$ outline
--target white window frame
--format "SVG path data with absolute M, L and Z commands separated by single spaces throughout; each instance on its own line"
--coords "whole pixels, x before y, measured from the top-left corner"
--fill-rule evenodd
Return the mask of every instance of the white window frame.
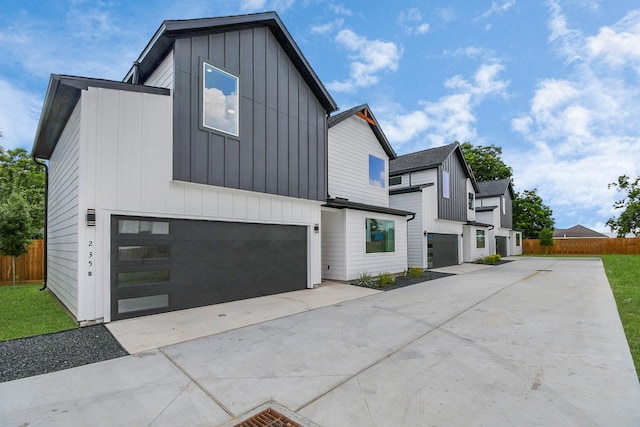
M 239 107 L 240 98 L 239 94 L 240 88 L 239 78 L 225 71 L 206 62 L 203 62 L 202 88 L 202 126 L 205 128 L 225 133 L 238 137 L 239 135 Z M 235 80 L 235 110 L 233 113 L 235 117 L 235 121 L 234 123 L 235 129 L 223 129 L 207 123 L 206 95 L 204 90 L 208 89 L 206 85 L 206 74 L 213 71 L 218 72 Z

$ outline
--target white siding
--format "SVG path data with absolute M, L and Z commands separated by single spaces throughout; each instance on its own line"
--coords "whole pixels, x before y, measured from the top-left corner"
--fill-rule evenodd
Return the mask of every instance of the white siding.
M 83 245 L 79 249 L 79 259 L 87 259 L 89 250 L 86 244 L 93 232 L 96 246 L 93 251 L 95 261 L 91 272 L 84 262 L 80 263 L 80 277 L 95 277 L 95 282 L 90 291 L 89 280 L 82 301 L 87 313 L 86 320 L 103 318 L 109 320 L 110 215 L 116 214 L 228 221 L 242 221 L 264 223 L 299 225 L 308 226 L 308 287 L 321 282 L 321 235 L 313 231 L 314 225 L 321 222 L 321 202 L 258 193 L 199 184 L 172 181 L 172 102 L 170 97 L 105 89 L 91 88 L 83 94 L 82 101 L 87 104 L 86 114 L 83 118 L 83 127 L 90 129 L 83 144 L 81 163 L 84 167 L 80 211 L 94 207 L 97 214 L 96 228 L 81 227 Z
M 329 129 L 328 134 L 328 192 L 331 197 L 341 197 L 346 198 L 353 202 L 385 207 L 389 207 L 388 184 L 388 157 L 369 125 L 366 121 L 354 115 Z M 384 160 L 385 166 L 384 188 L 369 184 L 369 155 L 373 155 Z
M 407 223 L 405 217 L 353 210 L 345 210 L 346 220 L 346 246 L 347 260 L 345 280 L 355 280 L 363 271 L 375 276 L 385 272 L 396 273 L 403 272 L 407 267 Z M 395 252 L 379 253 L 366 253 L 365 218 L 371 218 L 395 221 Z
M 174 81 L 174 59 L 173 50 L 172 50 L 146 81 L 144 85 L 173 89 Z
M 345 250 L 346 245 L 345 240 L 345 214 L 346 210 L 334 210 L 325 208 L 322 211 L 321 235 L 322 239 L 322 279 L 346 281 L 345 262 L 346 257 Z
M 77 105 L 71 116 L 49 161 L 48 225 L 48 237 L 47 286 L 66 306 L 74 316 L 78 316 L 78 229 L 79 215 L 78 204 L 80 109 L 80 105 Z
M 391 189 L 398 189 L 407 187 L 418 186 L 429 184 L 433 184 L 437 189 L 438 178 L 437 171 L 437 167 L 432 169 L 406 173 L 402 175 L 402 180 L 401 184 L 390 186 Z
M 464 226 L 463 235 L 463 262 L 472 262 L 482 257 L 489 256 L 492 252 L 490 250 L 491 233 L 486 228 L 471 226 Z M 485 234 L 485 248 L 477 248 L 476 232 L 479 230 L 483 230 Z
M 400 194 L 390 196 L 390 203 L 392 208 L 404 210 L 416 213 L 415 218 L 408 222 L 407 250 L 409 267 L 419 267 L 423 268 L 426 264 L 425 253 L 424 249 L 425 239 L 423 225 L 422 191 Z
M 522 255 L 523 242 L 522 241 L 522 233 L 517 231 L 512 230 L 510 233 L 510 255 Z M 517 239 L 516 235 L 520 237 L 519 241 L 520 245 L 516 246 Z

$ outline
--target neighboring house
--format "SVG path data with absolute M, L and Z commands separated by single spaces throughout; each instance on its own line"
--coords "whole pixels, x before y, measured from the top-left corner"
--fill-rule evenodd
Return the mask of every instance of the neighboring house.
M 498 180 L 486 181 L 477 183 L 479 191 L 477 195 L 476 212 L 476 220 L 493 225 L 488 240 L 490 247 L 490 252 L 499 254 L 503 256 L 519 255 L 522 254 L 522 232 L 518 230 L 513 230 L 513 204 L 515 197 L 512 184 L 511 179 L 502 179 Z
M 329 118 L 328 147 L 328 199 L 322 210 L 322 278 L 344 281 L 353 280 L 365 272 L 375 276 L 385 272 L 398 273 L 407 269 L 407 218 L 413 213 L 402 210 L 390 208 L 388 183 L 389 159 L 395 159 L 396 155 L 378 124 L 367 104 L 358 106 Z
M 34 157 L 49 160 L 47 285 L 82 324 L 119 319 L 313 287 L 321 281 L 321 207 L 327 199 L 327 117 L 337 107 L 277 15 L 272 12 L 253 15 L 163 22 L 123 82 L 57 75 L 51 77 L 33 148 Z
M 610 238 L 607 235 L 600 233 L 588 228 L 578 224 L 574 226 L 567 229 L 555 229 L 553 232 L 553 239 L 568 239 L 591 238 Z
M 476 221 L 475 204 L 475 195 L 478 190 L 474 177 L 464 158 L 460 145 L 456 142 L 448 145 L 400 156 L 390 161 L 389 183 L 390 187 L 390 207 L 416 212 L 415 220 L 409 222 L 408 253 L 410 267 L 434 268 L 468 262 L 490 254 L 487 239 L 490 225 Z

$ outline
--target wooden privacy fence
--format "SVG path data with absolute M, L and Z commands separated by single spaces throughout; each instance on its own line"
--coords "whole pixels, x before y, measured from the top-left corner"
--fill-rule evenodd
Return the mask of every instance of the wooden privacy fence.
M 538 239 L 523 240 L 523 254 L 530 254 L 535 255 L 539 254 L 560 255 L 595 255 L 618 254 L 640 254 L 640 237 L 636 238 L 587 238 L 565 239 L 554 239 L 554 245 L 550 247 L 541 246 Z
M 39 282 L 43 281 L 44 275 L 44 240 L 34 240 L 28 247 L 28 253 L 20 257 L 16 258 L 16 281 L 21 283 L 28 282 Z M 12 283 L 12 271 L 11 273 L 12 258 L 7 256 L 0 256 L 0 284 L 8 283 Z

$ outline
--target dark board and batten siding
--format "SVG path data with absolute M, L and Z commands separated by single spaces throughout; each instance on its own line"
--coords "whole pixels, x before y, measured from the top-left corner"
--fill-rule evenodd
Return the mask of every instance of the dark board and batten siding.
M 174 119 L 174 179 L 313 200 L 325 200 L 327 192 L 326 174 L 327 148 L 326 112 L 275 37 L 266 26 L 246 29 L 177 39 L 174 46 L 175 64 Z M 239 77 L 240 105 L 239 137 L 208 130 L 202 126 L 202 87 L 201 74 L 203 61 Z
M 438 218 L 447 220 L 463 222 L 467 220 L 467 187 L 466 182 L 467 176 L 461 164 L 459 159 L 454 151 L 442 164 L 439 168 L 439 178 L 442 183 L 442 172 L 445 171 L 449 173 L 450 187 L 450 198 L 444 198 L 442 192 L 442 185 L 440 185 L 438 190 L 439 194 L 440 202 L 438 206 Z

